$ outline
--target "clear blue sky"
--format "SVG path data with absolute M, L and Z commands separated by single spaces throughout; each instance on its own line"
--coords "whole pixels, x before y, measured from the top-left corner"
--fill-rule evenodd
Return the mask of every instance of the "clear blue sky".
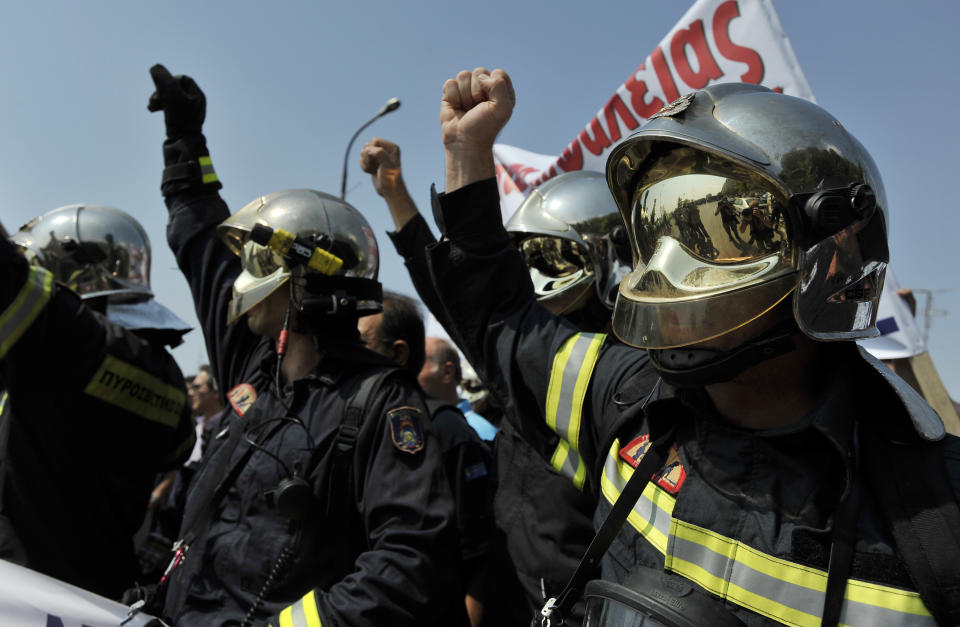
M 441 84 L 458 70 L 482 65 L 508 69 L 517 88 L 517 109 L 499 141 L 540 153 L 558 154 L 684 13 L 690 3 L 678 1 L 544 2 L 245 2 L 58 2 L 9 3 L 4 10 L 5 35 L 0 41 L 0 189 L 4 198 L 0 218 L 11 231 L 31 217 L 65 204 L 87 202 L 114 205 L 134 214 L 149 231 L 154 247 L 153 286 L 158 297 L 187 320 L 194 320 L 191 298 L 164 241 L 165 210 L 159 193 L 163 123 L 144 108 L 152 88 L 147 69 L 161 61 L 174 73 L 192 74 L 209 98 L 206 132 L 225 198 L 234 211 L 258 195 L 292 187 L 310 187 L 338 194 L 343 152 L 350 135 L 390 97 L 399 97 L 404 105 L 365 133 L 394 139 L 402 146 L 407 183 L 422 209 L 429 209 L 428 184 L 442 181 L 443 157 L 437 122 Z M 960 398 L 960 262 L 960 219 L 956 207 L 958 103 L 956 29 L 960 4 L 948 2 L 773 0 L 779 17 L 819 103 L 835 114 L 870 149 L 884 177 L 890 207 L 893 266 L 902 286 L 949 291 L 936 293 L 934 307 L 951 313 L 933 320 L 930 351 L 952 396 Z M 351 158 L 348 200 L 366 214 L 381 241 L 381 278 L 386 287 L 413 294 L 405 269 L 384 234 L 391 226 L 384 206 L 357 165 L 360 139 Z M 207 360 L 198 330 L 175 353 L 185 373 Z

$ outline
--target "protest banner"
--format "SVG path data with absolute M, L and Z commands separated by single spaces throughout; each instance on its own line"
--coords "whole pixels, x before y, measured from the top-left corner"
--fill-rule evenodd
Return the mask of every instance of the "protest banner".
M 139 613 L 126 622 L 128 608 L 104 597 L 7 561 L 0 560 L 0 624 L 7 625 L 49 627 L 116 627 L 122 623 L 126 627 L 144 627 L 153 617 Z
M 541 155 L 503 144 L 494 145 L 494 153 L 504 221 L 511 215 L 530 191 L 559 173 L 580 170 L 604 171 L 608 153 L 660 109 L 684 94 L 718 82 L 744 82 L 760 84 L 786 94 L 815 101 L 770 0 L 700 0 L 692 6 L 646 58 L 610 96 L 598 112 L 562 151 L 559 156 Z

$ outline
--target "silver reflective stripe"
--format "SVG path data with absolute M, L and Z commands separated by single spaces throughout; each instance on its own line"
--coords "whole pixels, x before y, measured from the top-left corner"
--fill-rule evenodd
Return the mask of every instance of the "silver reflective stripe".
M 568 441 L 574 448 L 578 450 L 580 425 L 583 403 L 593 370 L 599 355 L 599 350 L 606 336 L 604 334 L 578 333 L 567 340 L 556 355 L 554 362 L 547 394 L 546 417 L 548 425 L 562 438 Z
M 14 301 L 0 314 L 0 358 L 3 358 L 32 324 L 49 300 L 52 291 L 53 277 L 49 271 L 39 267 L 31 266 L 24 284 Z
M 554 357 L 545 406 L 545 416 L 548 426 L 560 436 L 561 440 L 551 459 L 552 467 L 563 475 L 571 479 L 578 489 L 582 489 L 586 476 L 586 467 L 579 453 L 579 439 L 584 399 L 605 335 L 589 333 L 578 333 L 567 339 Z
M 293 627 L 307 627 L 308 623 L 304 612 L 303 601 L 302 599 L 291 607 L 291 616 Z
M 567 441 L 561 439 L 551 459 L 551 464 L 555 470 L 565 477 L 571 480 L 578 489 L 582 489 L 583 487 L 586 475 L 586 467 L 580 455 L 577 451 L 572 449 Z
M 697 583 L 714 594 L 757 613 L 791 625 L 815 627 L 819 624 L 825 597 L 827 572 L 765 554 L 739 541 L 672 517 L 675 498 L 654 483 L 649 483 L 628 517 L 630 525 L 665 556 L 665 568 Z M 916 592 L 850 579 L 847 584 L 841 622 L 847 625 L 886 625 L 925 626 L 935 624 Z M 601 489 L 608 502 L 615 502 L 633 471 L 632 466 L 619 458 L 620 442 L 616 440 L 608 453 Z

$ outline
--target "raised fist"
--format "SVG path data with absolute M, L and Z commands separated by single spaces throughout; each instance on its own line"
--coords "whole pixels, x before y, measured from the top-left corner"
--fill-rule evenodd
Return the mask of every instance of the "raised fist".
M 462 150 L 466 152 L 489 151 L 492 147 L 496 137 L 510 118 L 515 102 L 515 93 L 509 76 L 501 68 L 491 72 L 485 68 L 479 67 L 472 72 L 464 70 L 444 83 L 440 115 L 443 143 L 448 150 Z
M 372 182 L 378 194 L 386 197 L 403 188 L 400 148 L 395 143 L 382 139 L 374 138 L 364 146 L 361 152 L 361 167 L 363 171 L 371 175 Z
M 174 140 L 190 134 L 200 134 L 205 117 L 205 96 L 192 78 L 182 75 L 174 76 L 160 63 L 150 68 L 150 74 L 157 88 L 150 97 L 147 108 L 152 112 L 164 110 L 167 138 Z

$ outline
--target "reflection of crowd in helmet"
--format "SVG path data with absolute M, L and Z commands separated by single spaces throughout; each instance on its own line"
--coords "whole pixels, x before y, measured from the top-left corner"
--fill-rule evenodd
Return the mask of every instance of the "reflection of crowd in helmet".
M 582 264 L 582 258 L 574 251 L 573 243 L 568 240 L 561 240 L 557 238 L 537 238 L 524 245 L 524 250 L 528 256 L 529 263 L 547 276 L 562 277 L 575 273 Z
M 693 251 L 706 258 L 716 258 L 719 252 L 714 245 L 711 237 L 702 221 L 698 201 L 692 200 L 678 200 L 678 207 L 675 213 L 680 241 Z
M 754 198 L 749 201 L 747 208 L 741 210 L 739 232 L 744 233 L 749 227 L 749 239 L 745 243 L 745 247 L 763 252 L 773 252 L 780 249 L 783 244 L 785 236 L 782 229 L 783 210 L 781 204 L 767 194 L 762 205 L 758 198 Z M 778 234 L 781 241 L 773 241 Z
M 720 215 L 723 228 L 725 233 L 731 242 L 738 246 L 743 243 L 737 231 L 739 223 L 736 210 L 733 205 L 732 199 L 723 196 L 718 202 L 714 215 Z
M 773 242 L 774 231 L 772 220 L 759 208 L 759 202 L 755 199 L 750 201 L 749 206 L 741 211 L 741 220 L 740 231 L 742 234 L 749 226 L 749 240 L 747 244 L 761 250 L 771 251 L 775 249 Z

